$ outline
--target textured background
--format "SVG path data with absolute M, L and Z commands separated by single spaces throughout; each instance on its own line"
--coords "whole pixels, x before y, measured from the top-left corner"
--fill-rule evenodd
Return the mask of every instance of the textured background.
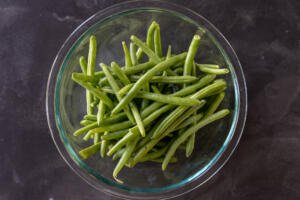
M 300 63 L 300 0 L 198 0 L 184 1 L 176 0 L 177 4 L 183 4 L 209 19 L 224 34 L 238 54 L 244 70 L 247 81 L 249 98 L 249 112 L 244 134 L 238 148 L 224 168 L 205 186 L 180 199 L 231 200 L 263 200 L 267 199 L 280 200 L 284 199 L 293 200 L 300 199 Z M 58 200 L 109 200 L 114 198 L 100 193 L 89 186 L 70 170 L 59 155 L 50 137 L 45 115 L 45 97 L 46 83 L 51 64 L 60 46 L 70 33 L 82 22 L 94 13 L 120 1 L 96 0 L 53 0 L 49 1 L 31 0 L 0 0 L 0 128 L 0 200 L 33 200 L 37 199 Z

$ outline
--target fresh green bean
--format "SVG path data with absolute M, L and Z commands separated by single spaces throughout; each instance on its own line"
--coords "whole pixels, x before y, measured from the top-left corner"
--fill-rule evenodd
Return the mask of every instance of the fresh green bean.
M 136 47 L 131 41 L 130 43 L 130 49 L 129 47 L 130 51 L 130 54 L 133 67 L 134 66 L 138 64 L 137 60 L 136 51 Z
M 132 63 L 130 55 L 130 53 L 126 44 L 124 40 L 122 43 L 123 51 L 124 51 L 125 63 L 125 68 L 132 67 Z
M 92 35 L 90 38 L 89 43 L 88 61 L 87 62 L 87 75 L 92 77 L 94 76 L 95 66 L 96 58 L 97 44 L 96 37 Z M 92 101 L 93 97 L 93 95 L 91 91 L 87 90 L 86 92 L 87 110 L 87 114 L 91 114 L 93 113 L 93 109 L 90 105 Z
M 83 140 L 87 141 L 92 138 L 92 136 L 95 134 L 93 132 L 89 131 L 87 133 L 83 138 Z
M 115 132 L 111 132 L 106 135 L 101 136 L 101 139 L 104 140 L 112 140 L 121 138 L 127 134 L 128 132 L 128 130 L 126 129 L 122 130 L 120 130 Z
M 82 73 L 87 74 L 87 62 L 84 56 L 82 56 L 79 58 L 79 62 L 81 69 Z
M 154 46 L 155 52 L 158 57 L 162 57 L 162 48 L 161 41 L 160 28 L 158 24 L 157 25 L 157 26 L 154 33 Z
M 132 100 L 139 91 L 143 86 L 145 84 L 157 73 L 163 71 L 186 57 L 186 53 L 183 53 L 161 62 L 145 73 L 134 85 L 128 93 L 119 103 L 112 111 L 113 114 L 117 113 Z
M 147 99 L 142 99 L 141 107 L 141 111 L 142 110 L 148 106 L 149 102 Z M 143 91 L 145 92 L 149 92 L 150 90 L 149 82 L 148 84 L 147 82 L 144 86 Z
M 86 119 L 80 121 L 80 125 L 85 126 L 86 126 L 94 122 L 95 121 L 88 120 L 84 120 Z
M 224 91 L 223 93 L 222 91 L 217 97 L 215 97 L 214 101 L 211 103 L 209 107 L 205 113 L 205 117 L 207 117 L 213 114 L 217 109 L 223 100 L 225 95 Z
M 168 45 L 167 54 L 166 55 L 166 59 L 169 59 L 172 55 L 172 49 L 171 45 Z
M 145 54 L 149 57 L 149 59 L 156 63 L 159 63 L 160 62 L 160 58 L 144 43 L 139 39 L 135 36 L 133 34 L 130 38 L 133 43 L 141 48 Z
M 110 85 L 116 96 L 119 101 L 122 99 L 118 94 L 118 92 L 120 89 L 120 88 L 112 75 L 108 69 L 108 66 L 102 63 L 100 63 L 100 65 L 102 68 L 102 69 L 105 74 Z M 135 119 L 130 111 L 128 106 L 126 106 L 123 108 L 129 120 L 133 123 L 135 123 Z
M 147 99 L 151 100 L 168 104 L 178 105 L 187 106 L 192 106 L 199 105 L 200 103 L 200 101 L 196 99 L 192 99 L 187 97 L 178 97 L 167 95 L 159 94 L 155 93 L 151 93 L 139 92 L 136 96 L 136 98 L 140 98 Z
M 127 144 L 126 149 L 122 155 L 120 159 L 113 172 L 113 176 L 115 180 L 121 183 L 123 183 L 124 182 L 118 179 L 117 180 L 117 176 L 128 160 L 132 154 L 139 139 L 140 138 L 137 138 Z
M 130 80 L 128 78 L 125 73 L 116 62 L 112 62 L 111 64 L 111 68 L 112 70 L 121 81 L 124 85 L 126 85 L 130 84 Z
M 160 90 L 155 86 L 153 84 L 151 87 L 154 93 L 159 94 L 161 94 Z
M 201 67 L 211 68 L 215 69 L 219 69 L 221 67 L 219 65 L 213 64 L 196 64 L 196 66 Z
M 78 136 L 83 134 L 88 131 L 97 127 L 97 122 L 93 122 L 95 123 L 92 123 L 75 131 L 73 134 L 74 136 Z
M 191 116 L 194 112 L 195 110 L 199 109 L 204 105 L 205 101 L 203 101 L 203 105 L 195 109 L 194 107 L 191 108 L 180 117 L 175 120 L 169 127 L 173 127 L 172 128 L 168 128 L 159 138 L 155 138 L 150 140 L 150 138 L 152 138 L 154 133 L 161 124 L 164 123 L 165 119 L 164 117 L 159 123 L 158 122 L 149 134 L 149 138 L 148 135 L 140 142 L 143 143 L 142 147 L 136 154 L 133 160 L 134 160 L 134 163 L 136 163 L 144 157 L 155 145 L 170 133 L 186 119 Z
M 133 138 L 137 137 L 139 134 L 139 130 L 137 126 L 134 126 L 134 127 L 130 129 L 129 133 L 127 134 L 112 147 L 108 153 L 108 157 L 109 156 L 113 154 L 119 149 L 123 147 L 127 142 Z M 143 122 L 144 126 L 148 126 L 149 124 L 155 120 L 164 113 L 173 108 L 175 106 L 171 105 L 166 105 L 157 110 L 156 110 L 153 112 L 143 120 Z M 121 127 L 123 128 L 118 130 L 121 130 L 129 127 Z M 119 123 L 118 125 L 117 123 L 116 127 L 120 127 Z M 110 126 L 110 127 L 111 128 L 113 125 Z
M 80 151 L 79 154 L 83 159 L 87 159 L 89 157 L 93 154 L 97 153 L 100 149 L 101 143 L 102 142 L 97 143 L 86 148 Z
M 179 75 L 179 74 L 183 74 L 183 68 L 181 67 L 179 67 L 175 69 L 174 72 Z
M 164 159 L 162 166 L 162 167 L 163 172 L 166 168 L 171 158 L 175 153 L 175 152 L 180 145 L 181 144 L 191 135 L 201 128 L 213 122 L 222 118 L 223 118 L 231 112 L 227 109 L 223 109 L 223 110 L 217 112 L 204 119 L 200 120 L 197 124 L 191 127 L 185 132 L 178 137 L 173 143 L 169 149 Z
M 93 138 L 94 140 L 94 144 L 98 144 L 96 143 L 100 142 L 100 135 L 101 134 L 97 133 L 95 135 L 94 133 L 94 138 Z
M 192 153 L 194 149 L 195 142 L 195 138 L 196 136 L 195 132 L 187 139 L 186 150 L 186 157 L 190 157 L 190 156 Z
M 107 86 L 105 87 L 101 87 L 101 90 L 106 93 L 111 94 L 115 94 L 115 93 L 112 89 L 111 87 Z
M 151 83 L 192 83 L 198 80 L 200 80 L 196 77 L 192 76 L 154 76 L 148 81 Z M 138 81 L 141 77 L 142 76 L 133 75 L 129 78 L 133 81 Z
M 103 101 L 100 101 L 98 105 L 97 119 L 98 127 L 102 121 L 103 121 L 106 110 L 106 107 Z
M 229 70 L 226 68 L 221 69 L 217 68 L 208 67 L 204 65 L 198 64 L 197 63 L 197 67 L 198 67 L 200 71 L 211 74 L 215 74 L 220 75 L 229 73 Z
M 140 48 L 139 47 L 136 53 L 137 61 L 138 62 L 139 62 L 143 55 L 143 50 Z
M 183 75 L 191 75 L 194 59 L 197 52 L 198 48 L 200 44 L 200 36 L 198 35 L 194 35 L 194 36 L 189 47 L 188 53 L 185 60 L 184 67 Z
M 146 45 L 153 51 L 155 50 L 154 45 L 154 33 L 156 30 L 158 25 L 154 20 L 149 27 L 147 33 L 146 41 Z
M 109 97 L 104 93 L 100 90 L 95 88 L 91 85 L 87 83 L 77 79 L 76 76 L 75 77 L 73 73 L 72 78 L 73 80 L 85 88 L 91 93 L 97 97 L 110 108 L 114 107 L 113 106 L 113 103 Z M 87 112 L 87 114 L 92 114 L 89 112 Z M 91 103 L 90 101 L 89 103 Z
M 96 121 L 97 120 L 96 115 L 85 115 L 84 118 L 85 120 Z
M 127 85 L 126 85 L 118 91 L 118 95 L 121 97 L 122 97 L 127 94 L 128 91 L 132 88 L 133 84 L 131 83 Z
M 79 73 L 74 72 L 73 74 L 72 72 L 72 76 L 76 77 L 77 79 L 83 81 L 92 83 L 96 83 L 97 81 L 96 79 L 91 76 L 85 75 L 87 74 Z
M 100 149 L 100 154 L 102 158 L 104 158 L 108 148 L 108 141 L 104 140 L 103 139 Z M 108 133 L 109 132 L 105 132 L 104 135 L 107 135 Z
M 140 132 L 143 137 L 145 136 L 145 129 L 139 112 L 136 106 L 132 101 L 131 103 L 130 101 L 129 106 L 132 112 L 134 119 L 136 123 L 139 128 Z M 116 64 L 114 68 L 118 70 L 114 70 L 120 75 L 117 76 L 123 77 L 122 81 L 124 85 L 126 84 L 130 84 L 130 80 L 129 82 L 128 77 L 121 71 L 117 69 L 119 68 Z M 121 89 L 115 84 L 114 83 L 115 92 L 117 93 L 116 95 L 119 101 L 122 98 L 117 92 Z M 113 83 L 114 79 L 114 78 L 111 76 L 110 78 Z
M 194 123 L 195 122 L 199 121 L 203 116 L 203 113 L 202 113 L 192 116 L 188 119 L 182 123 L 177 127 L 176 126 L 176 130 L 175 128 L 174 131 L 182 129 Z
M 125 152 L 126 148 L 124 148 L 119 150 L 113 155 L 112 160 L 115 160 L 121 157 L 124 152 Z

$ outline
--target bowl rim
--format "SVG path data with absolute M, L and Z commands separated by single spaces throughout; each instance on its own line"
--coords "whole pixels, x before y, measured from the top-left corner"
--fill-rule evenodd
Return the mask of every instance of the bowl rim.
M 63 44 L 55 58 L 48 78 L 46 96 L 46 111 L 48 124 L 52 138 L 61 156 L 74 172 L 77 174 L 91 186 L 102 192 L 126 199 L 130 198 L 135 199 L 152 199 L 163 198 L 165 199 L 179 196 L 189 192 L 197 188 L 206 182 L 220 170 L 228 160 L 234 151 L 239 141 L 243 131 L 246 119 L 247 111 L 247 92 L 245 78 L 241 66 L 236 54 L 230 44 L 215 26 L 210 23 L 207 19 L 195 12 L 187 8 L 173 3 L 155 0 L 148 1 L 142 0 L 137 0 L 119 3 L 99 11 L 90 17 L 76 28 L 70 35 Z M 226 53 L 234 67 L 234 71 L 236 76 L 233 80 L 238 87 L 236 92 L 239 92 L 238 99 L 239 97 L 238 108 L 239 110 L 232 137 L 227 139 L 226 147 L 213 164 L 200 176 L 191 178 L 187 183 L 179 187 L 164 191 L 160 191 L 152 193 L 134 191 L 127 191 L 121 188 L 117 188 L 86 175 L 82 168 L 74 162 L 74 160 L 67 151 L 60 136 L 56 120 L 54 104 L 55 92 L 58 75 L 62 64 L 71 47 L 78 39 L 82 34 L 99 21 L 116 14 L 130 10 L 149 9 L 152 8 L 176 12 L 204 25 L 205 28 L 211 32 Z

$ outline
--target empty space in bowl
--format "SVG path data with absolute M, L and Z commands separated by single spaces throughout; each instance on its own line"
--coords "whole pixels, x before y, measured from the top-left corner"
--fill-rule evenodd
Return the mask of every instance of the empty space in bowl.
M 157 192 L 176 188 L 187 183 L 200 176 L 214 164 L 225 149 L 234 131 L 238 113 L 238 87 L 235 81 L 235 73 L 230 61 L 224 51 L 211 34 L 203 25 L 197 23 L 186 17 L 174 12 L 149 8 L 140 10 L 131 10 L 111 16 L 91 26 L 74 44 L 66 56 L 59 72 L 56 88 L 55 101 L 56 122 L 60 132 L 60 136 L 68 152 L 73 160 L 96 179 L 112 186 L 116 186 L 122 189 L 139 192 Z M 225 99 L 220 108 L 227 108 L 231 110 L 231 114 L 225 118 L 210 125 L 200 130 L 197 134 L 197 140 L 194 151 L 191 157 L 187 158 L 179 151 L 177 152 L 179 156 L 179 162 L 169 165 L 166 171 L 162 171 L 160 164 L 147 163 L 139 164 L 132 169 L 124 168 L 118 177 L 124 181 L 123 185 L 116 183 L 111 176 L 116 163 L 109 157 L 102 159 L 98 153 L 86 160 L 82 160 L 77 153 L 82 149 L 89 145 L 80 138 L 73 136 L 73 132 L 80 127 L 79 122 L 85 114 L 86 109 L 85 98 L 85 90 L 71 80 L 71 72 L 80 72 L 78 60 L 81 55 L 87 55 L 88 49 L 88 39 L 91 34 L 96 35 L 98 42 L 98 49 L 96 70 L 101 70 L 97 63 L 102 62 L 108 64 L 113 61 L 115 61 L 124 66 L 123 53 L 121 43 L 123 41 L 129 42 L 129 38 L 133 34 L 144 40 L 146 35 L 147 28 L 153 20 L 157 21 L 160 25 L 161 29 L 161 35 L 164 55 L 168 44 L 172 45 L 172 52 L 176 54 L 187 50 L 194 34 L 197 33 L 202 36 L 200 46 L 195 60 L 200 63 L 215 63 L 229 68 L 231 73 L 222 77 L 227 80 L 228 86 Z

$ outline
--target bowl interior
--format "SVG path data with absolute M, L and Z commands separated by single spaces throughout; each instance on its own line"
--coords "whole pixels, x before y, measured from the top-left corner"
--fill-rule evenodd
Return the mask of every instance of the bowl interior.
M 213 35 L 202 25 L 178 13 L 172 11 L 159 9 L 145 8 L 146 9 L 131 10 L 113 15 L 97 22 L 78 38 L 65 57 L 58 74 L 55 89 L 55 117 L 61 140 L 64 144 L 67 151 L 77 165 L 79 165 L 85 173 L 101 182 L 120 189 L 138 192 L 158 192 L 177 188 L 185 184 L 202 175 L 214 164 L 225 149 L 227 144 L 233 135 L 238 114 L 239 102 L 239 97 L 234 68 L 224 50 Z M 226 95 L 222 107 L 231 109 L 231 115 L 223 120 L 219 121 L 200 130 L 197 135 L 197 140 L 194 152 L 189 159 L 179 153 L 179 162 L 175 164 L 170 164 L 167 170 L 163 172 L 160 164 L 147 163 L 138 165 L 132 169 L 124 168 L 118 177 L 124 181 L 123 185 L 116 183 L 111 176 L 116 163 L 109 157 L 103 159 L 97 154 L 86 160 L 81 160 L 77 153 L 83 148 L 89 145 L 80 138 L 71 135 L 76 129 L 80 128 L 79 122 L 85 114 L 85 90 L 76 84 L 71 79 L 71 72 L 80 72 L 78 60 L 81 55 L 87 55 L 88 49 L 88 40 L 90 35 L 93 34 L 97 36 L 99 47 L 97 57 L 97 63 L 102 62 L 108 64 L 112 61 L 116 61 L 120 64 L 124 64 L 121 42 L 124 41 L 129 42 L 130 35 L 133 34 L 145 40 L 146 32 L 148 27 L 153 20 L 157 21 L 160 25 L 163 48 L 163 52 L 166 52 L 167 45 L 171 44 L 173 53 L 179 53 L 183 51 L 187 51 L 189 44 L 194 34 L 197 33 L 202 36 L 201 43 L 196 60 L 201 63 L 214 63 L 228 67 L 232 73 L 221 78 L 227 79 L 228 87 Z M 97 70 L 101 69 L 97 64 Z

